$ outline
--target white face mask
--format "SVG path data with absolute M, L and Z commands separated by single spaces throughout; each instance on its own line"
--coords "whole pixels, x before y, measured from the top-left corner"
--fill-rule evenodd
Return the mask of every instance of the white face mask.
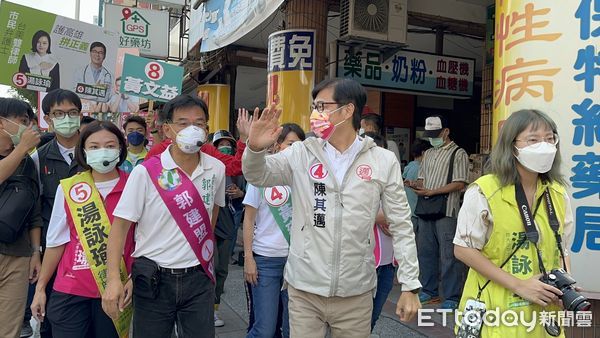
M 542 142 L 522 148 L 515 147 L 519 154 L 515 156 L 521 165 L 522 165 L 527 169 L 533 172 L 540 173 L 547 173 L 552 167 L 557 150 L 555 145 L 545 142 Z
M 113 170 L 116 166 L 119 161 L 120 155 L 120 150 L 116 149 L 100 148 L 101 149 L 87 150 L 85 151 L 86 155 L 86 161 L 89 166 L 94 170 L 100 173 L 104 174 L 109 172 Z
M 206 131 L 202 128 L 192 125 L 191 125 L 181 130 L 177 135 L 176 142 L 178 147 L 184 152 L 188 154 L 198 153 L 202 145 L 206 142 L 207 136 Z

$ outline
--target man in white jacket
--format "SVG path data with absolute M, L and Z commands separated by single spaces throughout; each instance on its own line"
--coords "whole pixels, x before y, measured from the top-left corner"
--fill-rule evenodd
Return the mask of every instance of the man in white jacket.
M 410 321 L 421 306 L 417 295 L 420 287 L 417 255 L 410 210 L 402 183 L 400 166 L 392 152 L 376 146 L 370 138 L 363 138 L 356 135 L 360 125 L 360 113 L 366 101 L 366 92 L 360 84 L 350 79 L 332 79 L 320 83 L 313 91 L 313 111 L 311 115 L 311 129 L 317 137 L 294 143 L 289 149 L 271 156 L 266 156 L 267 147 L 275 143 L 280 132 L 279 119 L 280 111 L 273 108 L 264 110 L 260 118 L 253 122 L 242 164 L 246 180 L 256 186 L 288 185 L 292 187 L 293 212 L 290 249 L 284 278 L 288 284 L 290 328 L 291 337 L 324 337 L 328 324 L 333 337 L 369 337 L 373 294 L 376 284 L 372 231 L 376 216 L 381 205 L 393 236 L 395 256 L 399 264 L 398 279 L 403 286 L 396 311 L 401 320 Z

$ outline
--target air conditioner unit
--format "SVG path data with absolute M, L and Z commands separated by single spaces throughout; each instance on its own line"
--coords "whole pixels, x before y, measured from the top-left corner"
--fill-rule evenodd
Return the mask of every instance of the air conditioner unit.
M 340 23 L 340 40 L 346 41 L 353 40 L 375 40 L 389 43 L 402 45 L 406 44 L 407 32 L 407 0 L 340 0 L 340 7 L 341 16 Z

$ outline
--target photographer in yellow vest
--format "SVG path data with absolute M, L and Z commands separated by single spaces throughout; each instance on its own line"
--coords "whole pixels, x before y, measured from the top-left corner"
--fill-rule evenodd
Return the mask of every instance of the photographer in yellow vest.
M 512 114 L 504 123 L 496 145 L 491 155 L 491 174 L 482 177 L 473 183 L 465 193 L 464 202 L 458 216 L 458 224 L 454 240 L 456 257 L 470 267 L 458 310 L 463 312 L 458 318 L 456 331 L 458 337 L 551 337 L 563 336 L 559 311 L 563 303 L 567 311 L 587 310 L 589 304 L 568 281 L 569 257 L 565 251 L 573 228 L 573 216 L 564 182 L 559 172 L 560 165 L 559 138 L 556 125 L 546 114 L 536 110 L 522 110 Z

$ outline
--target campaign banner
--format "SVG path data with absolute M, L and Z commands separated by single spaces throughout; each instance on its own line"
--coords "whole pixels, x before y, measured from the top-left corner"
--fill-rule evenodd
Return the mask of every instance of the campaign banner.
M 315 30 L 299 30 L 288 30 L 276 32 L 269 36 L 268 45 L 268 64 L 267 69 L 268 73 L 267 96 L 267 106 L 275 105 L 282 110 L 281 120 L 298 124 L 305 130 L 310 130 L 309 117 L 311 112 L 312 96 L 311 92 L 314 86 Z
M 433 54 L 406 50 L 401 50 L 390 56 L 379 50 L 364 48 L 360 49 L 338 43 L 337 50 L 335 73 L 337 77 L 345 77 L 352 78 L 365 86 L 376 88 L 399 90 L 468 98 L 472 96 L 473 92 L 475 65 L 475 60 L 467 58 Z
M 109 4 L 105 4 L 105 12 L 104 25 L 106 28 L 119 33 L 119 46 L 122 48 L 135 48 L 139 49 L 139 54 L 146 57 L 161 58 L 168 58 L 169 20 L 169 12 L 131 7 L 125 7 Z
M 167 63 L 132 55 L 126 54 L 124 58 L 123 72 L 121 77 L 120 92 L 127 95 L 145 98 L 151 100 L 167 102 L 181 93 L 184 67 L 175 66 Z
M 209 119 L 208 124 L 209 130 L 213 131 L 222 130 L 229 130 L 230 102 L 230 86 L 223 84 L 206 84 L 198 86 L 197 92 L 198 96 L 204 100 L 208 107 L 210 119 Z
M 592 268 L 600 259 L 600 95 L 600 2 L 585 0 L 559 1 L 524 0 L 504 0 L 496 3 L 496 12 L 494 58 L 494 85 L 492 139 L 496 141 L 503 121 L 512 113 L 521 109 L 536 109 L 547 113 L 557 124 L 562 165 L 561 172 L 570 185 L 568 190 L 575 220 L 571 242 L 567 248 L 571 262 L 571 272 L 579 286 L 590 292 L 596 292 L 593 297 L 600 299 L 600 270 Z
M 117 35 L 100 27 L 2 0 L 0 7 L 0 77 L 0 83 L 21 88 L 44 92 L 57 88 L 71 89 L 83 98 L 98 102 L 108 102 L 112 95 L 112 87 L 118 40 Z
M 199 9 L 192 11 L 192 17 L 190 18 L 191 26 L 190 31 L 197 33 L 190 36 L 189 47 L 193 48 L 201 38 L 200 52 L 208 52 L 228 45 L 236 41 L 260 25 L 263 21 L 274 13 L 284 1 L 282 0 L 208 0 L 200 5 Z

